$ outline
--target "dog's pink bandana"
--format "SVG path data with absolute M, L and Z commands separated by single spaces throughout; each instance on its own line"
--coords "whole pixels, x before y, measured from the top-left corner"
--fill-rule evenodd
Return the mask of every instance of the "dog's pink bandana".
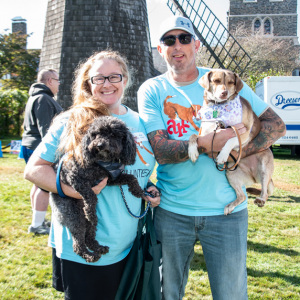
M 242 122 L 242 106 L 241 104 L 239 95 L 237 95 L 233 100 L 226 102 L 223 104 L 215 104 L 211 103 L 207 106 L 202 106 L 202 107 L 198 113 L 198 114 L 202 121 L 218 121 L 223 123 L 225 127 L 231 126 Z

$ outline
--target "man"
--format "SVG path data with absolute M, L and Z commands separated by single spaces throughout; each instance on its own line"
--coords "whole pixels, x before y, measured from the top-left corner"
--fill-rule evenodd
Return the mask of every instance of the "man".
M 57 71 L 50 69 L 43 69 L 38 73 L 37 82 L 30 87 L 29 94 L 30 96 L 26 105 L 23 125 L 24 129 L 22 137 L 22 149 L 26 163 L 33 152 L 45 135 L 49 127 L 54 116 L 58 114 L 64 109 L 55 101 L 54 97 L 58 91 L 60 83 Z M 32 209 L 33 210 L 32 223 L 28 229 L 28 233 L 43 234 L 49 234 L 49 223 L 45 222 L 45 218 L 49 201 L 49 193 L 41 189 L 34 185 L 31 190 L 30 194 Z
M 247 283 L 246 262 L 248 217 L 246 200 L 229 215 L 224 216 L 224 207 L 236 198 L 235 193 L 227 181 L 225 173 L 217 170 L 212 159 L 207 154 L 211 152 L 212 133 L 198 138 L 198 150 L 200 154 L 196 163 L 192 163 L 188 156 L 188 142 L 190 135 L 196 133 L 201 121 L 193 117 L 193 110 L 189 119 L 183 113 L 189 109 L 199 109 L 203 103 L 203 89 L 197 81 L 210 69 L 196 67 L 195 57 L 201 42 L 196 40 L 192 24 L 189 20 L 180 16 L 175 16 L 165 21 L 162 25 L 160 33 L 161 39 L 157 49 L 167 63 L 168 71 L 164 74 L 146 81 L 139 89 L 138 96 L 140 114 L 145 123 L 149 139 L 158 163 L 157 172 L 157 184 L 162 193 L 160 206 L 156 209 L 154 219 L 157 236 L 162 244 L 163 265 L 162 269 L 163 281 L 163 299 L 172 300 L 183 298 L 188 277 L 189 268 L 194 252 L 194 246 L 197 241 L 201 243 L 206 263 L 213 299 L 247 300 Z M 249 101 L 262 123 L 261 131 L 243 152 L 243 157 L 247 156 L 267 148 L 285 133 L 285 126 L 281 119 L 245 85 L 240 94 Z M 232 129 L 224 129 L 217 132 L 214 139 L 214 150 L 220 151 L 228 139 L 235 136 Z M 245 132 L 244 124 L 237 124 L 240 135 Z

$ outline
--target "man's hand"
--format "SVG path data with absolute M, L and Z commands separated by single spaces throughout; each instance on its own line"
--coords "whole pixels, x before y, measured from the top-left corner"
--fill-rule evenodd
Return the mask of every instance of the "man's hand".
M 261 123 L 261 130 L 257 136 L 244 147 L 242 153 L 241 158 L 247 157 L 253 154 L 257 153 L 266 149 L 276 142 L 276 140 L 285 135 L 286 131 L 286 127 L 284 123 L 280 117 L 269 107 L 259 118 Z M 234 150 L 230 153 L 237 159 L 238 157 L 238 153 Z M 213 156 L 216 158 L 218 149 L 214 147 L 213 151 L 216 151 Z M 228 162 L 233 162 L 233 158 L 229 157 Z M 209 156 L 212 157 L 212 153 L 208 153 Z
M 211 158 L 212 146 L 212 139 L 213 141 L 213 148 L 214 152 L 218 152 L 221 151 L 224 146 L 229 139 L 235 137 L 236 135 L 233 129 L 232 128 L 228 128 L 226 129 L 219 129 L 214 133 L 210 133 L 204 136 L 199 136 L 197 140 L 199 149 L 202 149 L 203 152 L 208 154 Z M 235 125 L 235 127 L 240 135 L 246 132 L 246 128 L 243 123 L 238 123 L 240 124 Z

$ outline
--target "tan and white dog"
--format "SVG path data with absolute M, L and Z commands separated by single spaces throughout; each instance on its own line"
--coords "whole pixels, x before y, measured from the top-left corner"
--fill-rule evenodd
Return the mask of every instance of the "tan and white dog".
M 261 126 L 258 118 L 253 111 L 248 101 L 238 95 L 243 86 L 242 81 L 238 75 L 228 70 L 215 69 L 205 74 L 199 81 L 200 85 L 205 89 L 203 106 L 200 111 L 201 125 L 199 135 L 203 136 L 215 130 L 217 122 L 222 123 L 224 128 L 243 122 L 248 131 L 240 136 L 241 140 L 242 148 L 246 145 L 259 133 Z M 247 188 L 247 192 L 257 195 L 254 203 L 260 207 L 264 206 L 267 199 L 273 192 L 274 186 L 271 178 L 274 170 L 273 155 L 270 149 L 268 149 L 240 160 L 237 168 L 233 171 L 226 170 L 226 175 L 229 182 L 235 191 L 237 196 L 236 200 L 225 206 L 224 215 L 230 214 L 236 206 L 245 201 L 246 197 L 241 186 L 249 186 L 255 183 L 261 183 L 261 190 L 253 188 Z M 216 159 L 217 164 L 223 164 L 227 161 L 232 149 L 239 151 L 239 142 L 237 136 L 228 140 Z M 194 163 L 198 158 L 199 154 L 197 146 L 197 135 L 192 135 L 189 140 L 189 157 Z M 233 163 L 229 163 L 229 167 L 233 165 Z

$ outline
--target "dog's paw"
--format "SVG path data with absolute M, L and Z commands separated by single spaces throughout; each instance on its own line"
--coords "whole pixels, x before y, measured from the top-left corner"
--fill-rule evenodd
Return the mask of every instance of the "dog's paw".
M 195 162 L 198 158 L 199 154 L 197 144 L 197 135 L 193 134 L 189 139 L 188 154 L 192 162 Z
M 107 246 L 100 246 L 100 254 L 103 255 L 108 253 L 109 251 L 109 247 Z
M 255 204 L 259 207 L 263 207 L 264 206 L 266 201 L 264 201 L 266 200 L 259 197 L 258 197 L 254 200 L 254 204 Z
M 81 256 L 87 261 L 85 262 L 91 263 L 96 262 L 101 258 L 101 254 L 88 254 L 86 253 Z
M 223 163 L 227 162 L 229 155 L 226 153 L 222 151 L 221 151 L 217 157 L 216 160 L 218 164 L 225 164 Z
M 236 206 L 231 203 L 229 203 L 229 204 L 225 206 L 224 211 L 224 215 L 228 215 L 229 214 L 234 210 L 235 207 Z

